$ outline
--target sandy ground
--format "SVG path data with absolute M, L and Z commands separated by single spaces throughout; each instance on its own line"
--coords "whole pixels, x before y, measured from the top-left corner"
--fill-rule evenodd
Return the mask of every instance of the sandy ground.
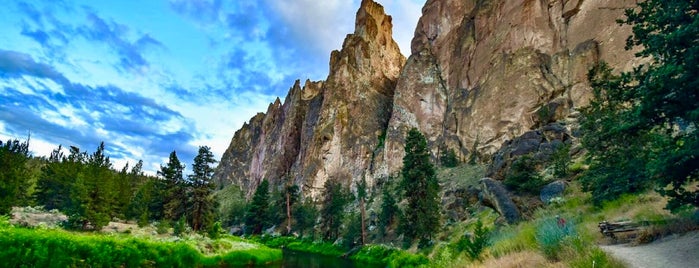
M 609 253 L 615 258 L 624 262 L 630 267 L 635 268 L 694 268 L 699 267 L 699 231 L 695 231 L 680 236 L 678 235 L 671 236 L 649 244 L 637 246 L 632 246 L 628 244 L 601 246 L 599 247 Z

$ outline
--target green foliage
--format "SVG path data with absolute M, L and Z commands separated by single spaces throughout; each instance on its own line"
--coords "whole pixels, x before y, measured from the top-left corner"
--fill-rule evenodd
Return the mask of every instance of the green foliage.
M 187 207 L 187 185 L 183 174 L 185 167 L 180 161 L 177 156 L 176 151 L 170 152 L 168 163 L 164 166 L 161 165 L 158 175 L 164 179 L 164 189 L 162 193 L 163 205 L 163 214 L 164 218 L 174 221 L 177 220 L 186 215 L 185 211 Z
M 422 255 L 414 254 L 395 248 L 383 245 L 368 245 L 363 247 L 356 253 L 349 258 L 355 261 L 370 264 L 375 264 L 384 265 L 387 267 L 418 267 L 427 266 L 429 263 L 429 259 Z
M 176 221 L 173 227 L 173 234 L 177 236 L 181 236 L 182 235 L 186 232 L 188 227 L 187 222 L 185 217 L 181 217 L 178 221 Z
M 503 182 L 507 187 L 521 193 L 539 194 L 538 192 L 545 182 L 535 167 L 540 164 L 529 155 L 524 155 L 514 161 L 511 168 L 507 173 Z
M 310 199 L 307 199 L 297 207 L 296 211 L 293 215 L 296 223 L 295 228 L 299 232 L 299 236 L 302 237 L 310 230 L 312 231 L 317 221 L 319 214 L 319 212 L 315 205 Z
M 351 200 L 352 196 L 348 189 L 344 187 L 340 182 L 335 179 L 328 179 L 324 185 L 325 189 L 325 193 L 323 201 L 323 206 L 320 212 L 321 216 L 321 229 L 324 239 L 329 240 L 334 240 L 338 238 L 344 217 L 344 210 Z
M 440 156 L 440 162 L 443 167 L 452 168 L 458 166 L 460 161 L 459 160 L 453 148 L 448 150 L 445 148 Z
M 251 229 L 252 234 L 260 234 L 264 228 L 270 224 L 269 215 L 269 183 L 267 180 L 263 180 L 257 187 L 251 202 L 248 208 L 245 222 L 247 227 Z
M 407 201 L 407 205 L 403 213 L 403 218 L 399 229 L 400 233 L 404 234 L 407 242 L 411 242 L 416 239 L 420 239 L 423 243 L 431 239 L 439 227 L 440 213 L 439 186 L 434 168 L 430 160 L 430 155 L 425 138 L 415 127 L 408 132 L 406 139 L 405 154 L 403 159 L 402 178 L 399 188 L 403 191 L 403 196 Z
M 189 181 L 191 185 L 191 196 L 188 205 L 189 217 L 193 231 L 206 230 L 215 222 L 215 213 L 218 205 L 213 195 L 215 189 L 215 185 L 213 178 L 214 167 L 212 165 L 217 162 L 214 158 L 213 154 L 208 146 L 199 146 L 198 154 L 194 159 L 192 169 L 193 173 L 188 176 Z
M 0 140 L 0 215 L 9 214 L 13 205 L 20 205 L 28 187 L 29 172 L 26 165 L 31 156 L 28 149 L 29 145 L 29 141 L 21 142 L 18 140 L 8 140 L 5 144 Z
M 382 191 L 382 196 L 381 211 L 378 219 L 379 231 L 382 236 L 386 235 L 388 229 L 395 223 L 398 218 L 400 211 L 397 205 L 396 200 L 393 193 L 389 190 L 389 185 L 385 185 Z
M 649 58 L 649 63 L 617 76 L 611 74 L 611 70 L 604 65 L 593 70 L 591 74 L 594 97 L 589 107 L 583 111 L 583 144 L 590 156 L 590 169 L 583 175 L 586 189 L 593 192 L 595 203 L 613 199 L 624 193 L 634 193 L 652 186 L 651 181 L 660 188 L 660 193 L 669 197 L 668 208 L 675 210 L 685 205 L 699 207 L 699 191 L 690 187 L 699 179 L 699 136 L 696 129 L 699 124 L 699 104 L 696 100 L 699 86 L 699 46 L 695 43 L 699 38 L 698 7 L 695 1 L 671 0 L 648 0 L 639 3 L 637 8 L 627 10 L 625 19 L 618 22 L 633 26 L 633 35 L 627 39 L 627 49 L 640 48 L 637 56 Z
M 476 223 L 472 234 L 466 235 L 460 239 L 457 243 L 456 247 L 458 251 L 465 251 L 468 256 L 471 260 L 480 260 L 482 253 L 489 244 L 489 239 L 490 231 L 488 228 L 484 227 L 482 221 L 479 219 Z
M 75 234 L 57 230 L 33 230 L 9 227 L 0 223 L 0 252 L 0 257 L 3 261 L 3 266 L 10 267 L 214 267 L 258 265 L 282 259 L 281 251 L 259 246 L 255 246 L 250 249 L 238 250 L 234 249 L 214 255 L 204 255 L 188 244 L 175 242 L 158 242 L 146 239 L 99 235 L 87 235 Z
M 346 217 L 347 221 L 345 225 L 347 227 L 342 238 L 342 246 L 346 249 L 350 249 L 358 245 L 361 245 L 361 216 L 357 213 L 352 213 Z
M 565 240 L 574 236 L 575 232 L 571 222 L 567 222 L 563 219 L 550 217 L 552 218 L 546 218 L 538 221 L 536 227 L 536 240 L 540 250 L 548 258 L 554 260 L 558 258 L 558 254 L 564 245 Z M 562 225 L 560 220 L 564 220 Z
M 209 229 L 207 233 L 208 233 L 208 236 L 212 239 L 216 239 L 220 237 L 221 235 L 225 233 L 225 232 L 222 227 L 220 221 L 216 221 Z
M 155 223 L 156 231 L 159 234 L 166 234 L 168 233 L 171 226 L 170 222 L 168 220 L 165 220 Z
M 247 203 L 243 192 L 238 185 L 229 185 L 214 193 L 215 197 L 219 204 L 219 215 L 221 215 L 222 223 L 224 226 L 237 225 L 244 223 Z
M 559 178 L 564 178 L 568 176 L 570 172 L 569 173 L 569 168 L 571 163 L 570 148 L 570 144 L 566 144 L 556 148 L 552 156 L 553 167 L 554 171 L 554 175 Z

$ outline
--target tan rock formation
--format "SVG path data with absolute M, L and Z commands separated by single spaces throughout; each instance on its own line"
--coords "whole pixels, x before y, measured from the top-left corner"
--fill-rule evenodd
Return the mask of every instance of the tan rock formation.
M 327 178 L 335 177 L 348 184 L 365 176 L 371 165 L 380 137 L 387 125 L 390 117 L 396 80 L 405 62 L 397 44 L 392 38 L 392 18 L 385 14 L 382 6 L 370 0 L 363 0 L 358 11 L 354 33 L 347 36 L 340 51 L 333 51 L 330 60 L 330 72 L 326 82 L 313 83 L 307 82 L 304 89 L 300 89 L 298 83 L 292 88 L 283 105 L 275 101 L 264 115 L 258 115 L 236 133 L 230 146 L 224 155 L 215 176 L 225 183 L 237 183 L 250 194 L 262 178 L 268 179 L 275 185 L 286 183 L 288 179 L 293 179 L 292 183 L 303 185 L 302 189 L 306 195 L 319 196 Z
M 222 184 L 235 183 L 251 194 L 261 179 L 267 178 L 275 185 L 294 183 L 301 185 L 305 196 L 320 196 L 325 180 L 335 177 L 348 184 L 365 177 L 371 186 L 375 179 L 397 173 L 402 165 L 404 135 L 410 127 L 418 127 L 428 139 L 434 157 L 443 148 L 452 148 L 463 160 L 474 154 L 486 162 L 506 142 L 535 128 L 566 117 L 576 109 L 587 104 L 591 95 L 586 76 L 588 69 L 602 59 L 617 69 L 627 70 L 637 63 L 632 53 L 622 49 L 630 28 L 618 25 L 615 20 L 623 16 L 623 9 L 635 6 L 634 0 L 492 0 L 427 0 L 412 43 L 412 54 L 406 62 L 392 38 L 392 21 L 380 5 L 371 0 L 363 0 L 357 14 L 354 33 L 347 36 L 340 50 L 331 53 L 329 76 L 325 82 L 306 82 L 302 89 L 299 81 L 292 87 L 283 104 L 278 100 L 269 107 L 267 112 L 254 117 L 236 133 L 215 174 Z
M 403 154 L 402 143 L 408 128 L 417 127 L 428 137 L 433 154 L 438 155 L 439 148 L 454 148 L 464 160 L 474 151 L 486 161 L 505 141 L 510 140 L 539 125 L 564 118 L 576 108 L 586 105 L 591 94 L 586 77 L 588 69 L 601 60 L 607 61 L 611 66 L 627 70 L 635 64 L 633 53 L 623 50 L 625 38 L 631 33 L 629 28 L 620 26 L 614 21 L 623 15 L 623 9 L 635 6 L 635 1 L 600 0 L 492 1 L 428 0 L 425 6 L 412 43 L 412 53 L 397 83 L 392 117 L 389 124 L 385 151 L 374 176 L 384 176 L 398 172 Z

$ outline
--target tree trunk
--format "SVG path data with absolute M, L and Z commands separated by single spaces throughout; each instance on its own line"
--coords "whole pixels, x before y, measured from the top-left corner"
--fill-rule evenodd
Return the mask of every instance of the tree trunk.
M 365 245 L 366 243 L 366 228 L 365 224 L 366 214 L 364 201 L 363 197 L 361 200 L 360 198 L 361 216 L 361 237 L 362 245 Z
M 287 188 L 286 195 L 286 202 L 287 220 L 287 228 L 286 226 L 287 231 L 287 235 L 291 234 L 291 214 L 290 195 L 289 191 Z

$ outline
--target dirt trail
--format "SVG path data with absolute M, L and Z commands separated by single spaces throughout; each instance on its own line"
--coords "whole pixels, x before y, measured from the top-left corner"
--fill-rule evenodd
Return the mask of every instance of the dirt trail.
M 691 232 L 680 236 L 674 235 L 646 245 L 636 246 L 631 246 L 628 244 L 604 246 L 599 246 L 605 251 L 609 253 L 615 258 L 625 262 L 629 267 L 636 268 L 694 268 L 699 267 L 699 232 Z

